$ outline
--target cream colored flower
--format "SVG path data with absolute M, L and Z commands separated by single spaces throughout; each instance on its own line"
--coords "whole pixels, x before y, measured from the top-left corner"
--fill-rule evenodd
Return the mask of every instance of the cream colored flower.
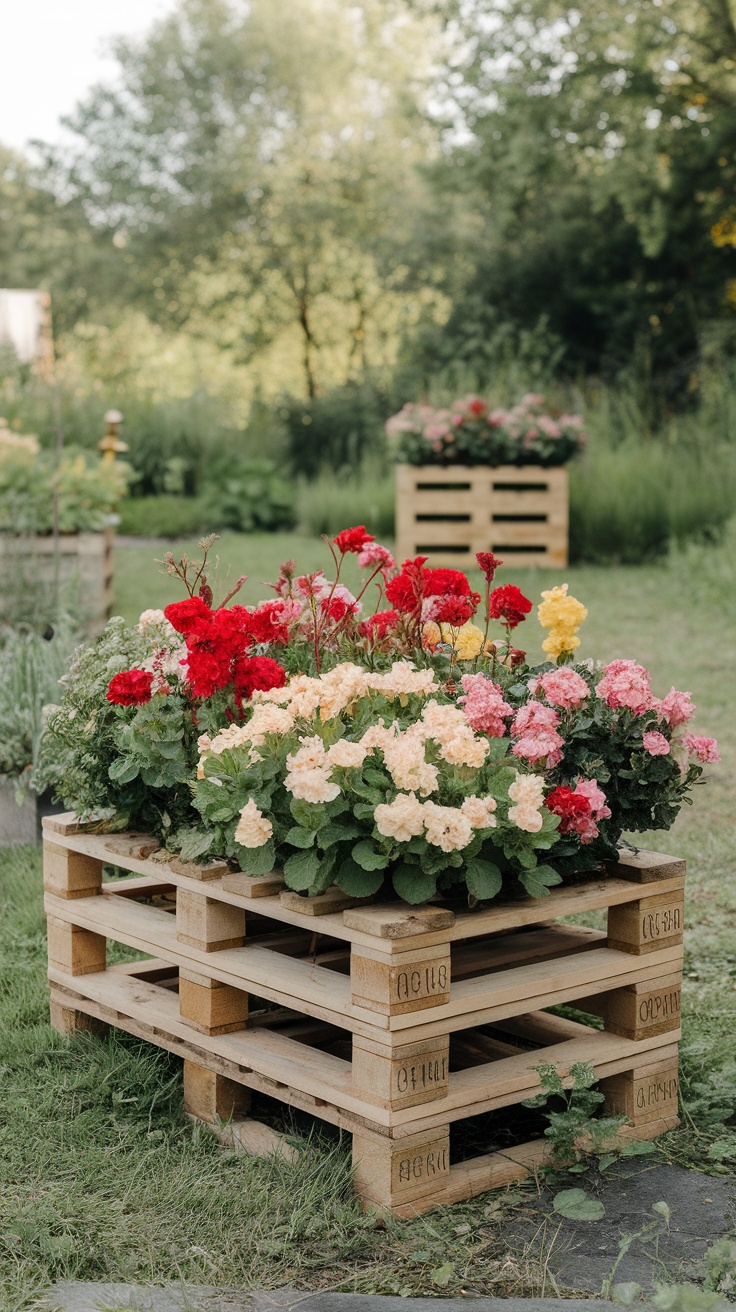
M 424 828 L 424 806 L 413 793 L 399 793 L 391 803 L 379 804 L 374 811 L 374 819 L 379 832 L 384 836 L 393 838 L 400 842 L 408 842 L 412 837 L 421 835 Z
M 537 809 L 544 803 L 544 782 L 541 776 L 533 774 L 523 774 L 516 771 L 516 778 L 509 788 L 509 798 L 518 805 L 525 806 Z
M 325 769 L 327 760 L 325 747 L 321 738 L 316 735 L 309 737 L 302 736 L 299 740 L 300 746 L 296 752 L 287 756 L 286 761 L 287 768 L 292 772 L 296 772 L 318 768 Z
M 266 735 L 270 733 L 281 735 L 288 733 L 293 728 L 294 718 L 289 708 L 270 704 L 262 704 L 255 707 L 247 726 L 250 741 L 254 745 L 264 744 Z
M 460 809 L 474 829 L 484 829 L 496 827 L 497 821 L 495 815 L 497 804 L 494 798 L 489 796 L 483 797 L 472 795 L 464 799 Z
M 531 833 L 539 832 L 543 823 L 543 818 L 540 812 L 530 807 L 518 805 L 510 808 L 508 815 L 509 820 L 522 830 Z
M 489 750 L 488 742 L 476 737 L 471 732 L 467 732 L 458 734 L 454 737 L 443 742 L 440 748 L 440 756 L 450 764 L 475 768 L 479 768 L 483 765 Z
M 340 794 L 340 789 L 338 785 L 330 781 L 329 771 L 325 769 L 313 768 L 301 768 L 295 772 L 287 774 L 284 781 L 284 787 L 296 798 L 314 804 L 329 802 L 335 800 Z
M 423 806 L 424 821 L 427 841 L 445 852 L 460 850 L 469 844 L 473 836 L 473 831 L 469 819 L 457 808 L 438 805 L 428 800 Z
M 344 768 L 359 768 L 363 763 L 368 753 L 368 747 L 364 745 L 363 741 L 353 742 L 346 739 L 341 739 L 330 747 L 327 752 L 327 756 L 330 766 L 338 766 Z
M 249 745 L 250 741 L 249 727 L 245 725 L 233 724 L 219 731 L 210 744 L 208 750 L 215 755 L 221 754 L 226 750 Z
M 437 767 L 425 761 L 424 741 L 408 731 L 397 735 L 394 739 L 385 741 L 382 747 L 385 763 L 397 788 L 406 791 L 416 791 L 426 795 L 432 792 L 437 786 L 439 777 Z
M 273 826 L 271 822 L 258 808 L 253 798 L 249 798 L 241 811 L 239 820 L 235 830 L 235 841 L 247 848 L 257 848 L 266 844 L 273 834 Z

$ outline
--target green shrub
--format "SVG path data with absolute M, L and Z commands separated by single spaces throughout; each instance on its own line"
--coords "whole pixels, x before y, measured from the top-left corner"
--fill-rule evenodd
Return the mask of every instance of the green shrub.
M 168 494 L 158 495 L 129 498 L 121 503 L 119 532 L 124 535 L 147 537 L 181 538 L 195 536 L 213 526 L 208 519 L 202 498 Z
M 207 475 L 202 498 L 208 524 L 214 529 L 227 528 L 242 532 L 271 531 L 293 528 L 296 518 L 292 485 L 279 475 L 274 464 L 267 460 L 254 460 L 241 457 L 223 456 L 214 461 Z
M 309 401 L 291 398 L 284 402 L 283 412 L 288 444 L 288 458 L 295 473 L 311 478 L 327 467 L 332 471 L 361 468 L 367 461 L 374 460 L 385 452 L 384 422 L 392 410 L 392 403 L 373 386 L 350 384 L 343 387 L 334 388 L 322 395 Z

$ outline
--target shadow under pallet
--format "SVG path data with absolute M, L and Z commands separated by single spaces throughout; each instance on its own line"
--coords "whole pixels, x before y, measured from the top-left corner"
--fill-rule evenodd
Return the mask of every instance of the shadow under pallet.
M 650 1139 L 676 1125 L 684 862 L 649 852 L 623 857 L 608 875 L 561 887 L 544 899 L 527 899 L 459 913 L 443 906 L 355 905 L 337 890 L 311 900 L 286 891 L 278 873 L 254 880 L 220 866 L 186 866 L 144 835 L 94 835 L 82 832 L 72 815 L 45 820 L 45 877 L 52 1021 L 61 1031 L 111 1024 L 183 1057 L 185 1109 L 252 1152 L 294 1151 L 283 1137 L 249 1116 L 251 1092 L 265 1095 L 352 1133 L 356 1191 L 366 1203 L 408 1217 L 522 1178 L 542 1164 L 550 1147 L 542 1137 L 458 1161 L 450 1151 L 450 1128 L 480 1115 L 514 1108 L 541 1088 L 536 1066 L 548 1061 L 564 1071 L 577 1061 L 593 1064 L 610 1112 L 629 1116 L 620 1136 Z M 106 966 L 107 939 L 144 952 L 151 960 Z M 567 916 L 607 908 L 607 932 L 564 923 Z M 563 1003 L 602 1019 L 604 1029 L 551 1013 Z M 134 872 L 103 883 L 103 865 Z

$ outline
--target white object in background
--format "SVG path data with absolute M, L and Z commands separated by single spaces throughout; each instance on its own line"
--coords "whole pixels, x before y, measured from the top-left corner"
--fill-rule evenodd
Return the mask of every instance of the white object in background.
M 0 345 L 9 344 L 13 347 L 20 363 L 28 364 L 47 352 L 44 340 L 44 327 L 47 299 L 45 293 L 35 290 L 0 290 Z

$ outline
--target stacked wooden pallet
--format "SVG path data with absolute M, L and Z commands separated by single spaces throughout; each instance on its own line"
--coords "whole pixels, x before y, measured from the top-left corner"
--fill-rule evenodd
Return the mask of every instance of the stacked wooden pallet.
M 624 1135 L 649 1139 L 677 1124 L 677 1076 L 685 862 L 649 853 L 627 854 L 609 874 L 559 888 L 543 900 L 527 899 L 459 913 L 440 906 L 358 905 L 336 890 L 311 900 L 285 890 L 279 874 L 251 879 L 222 865 L 190 866 L 161 852 L 146 835 L 93 835 L 80 831 L 72 815 L 45 820 L 45 878 L 52 1021 L 61 1031 L 108 1022 L 184 1057 L 185 1106 L 212 1125 L 230 1121 L 228 1135 L 258 1152 L 280 1146 L 273 1132 L 247 1118 L 250 1091 L 259 1091 L 353 1133 L 356 1189 L 368 1203 L 408 1216 L 521 1178 L 545 1160 L 546 1141 L 537 1139 L 460 1161 L 450 1147 L 450 1130 L 472 1116 L 517 1105 L 540 1089 L 537 1067 L 543 1061 L 564 1070 L 577 1060 L 593 1063 L 610 1110 L 630 1117 Z M 151 960 L 106 967 L 107 939 L 147 953 Z M 607 933 L 564 922 L 570 915 L 607 908 Z M 550 1012 L 562 1003 L 603 1018 L 604 1029 Z M 134 873 L 103 882 L 103 865 Z
M 475 568 L 475 553 L 489 550 L 502 557 L 507 566 L 533 566 L 565 568 L 568 557 L 568 472 L 565 467 L 545 468 L 537 466 L 452 466 L 448 467 L 396 465 L 396 527 L 398 560 L 424 554 L 430 566 Z

